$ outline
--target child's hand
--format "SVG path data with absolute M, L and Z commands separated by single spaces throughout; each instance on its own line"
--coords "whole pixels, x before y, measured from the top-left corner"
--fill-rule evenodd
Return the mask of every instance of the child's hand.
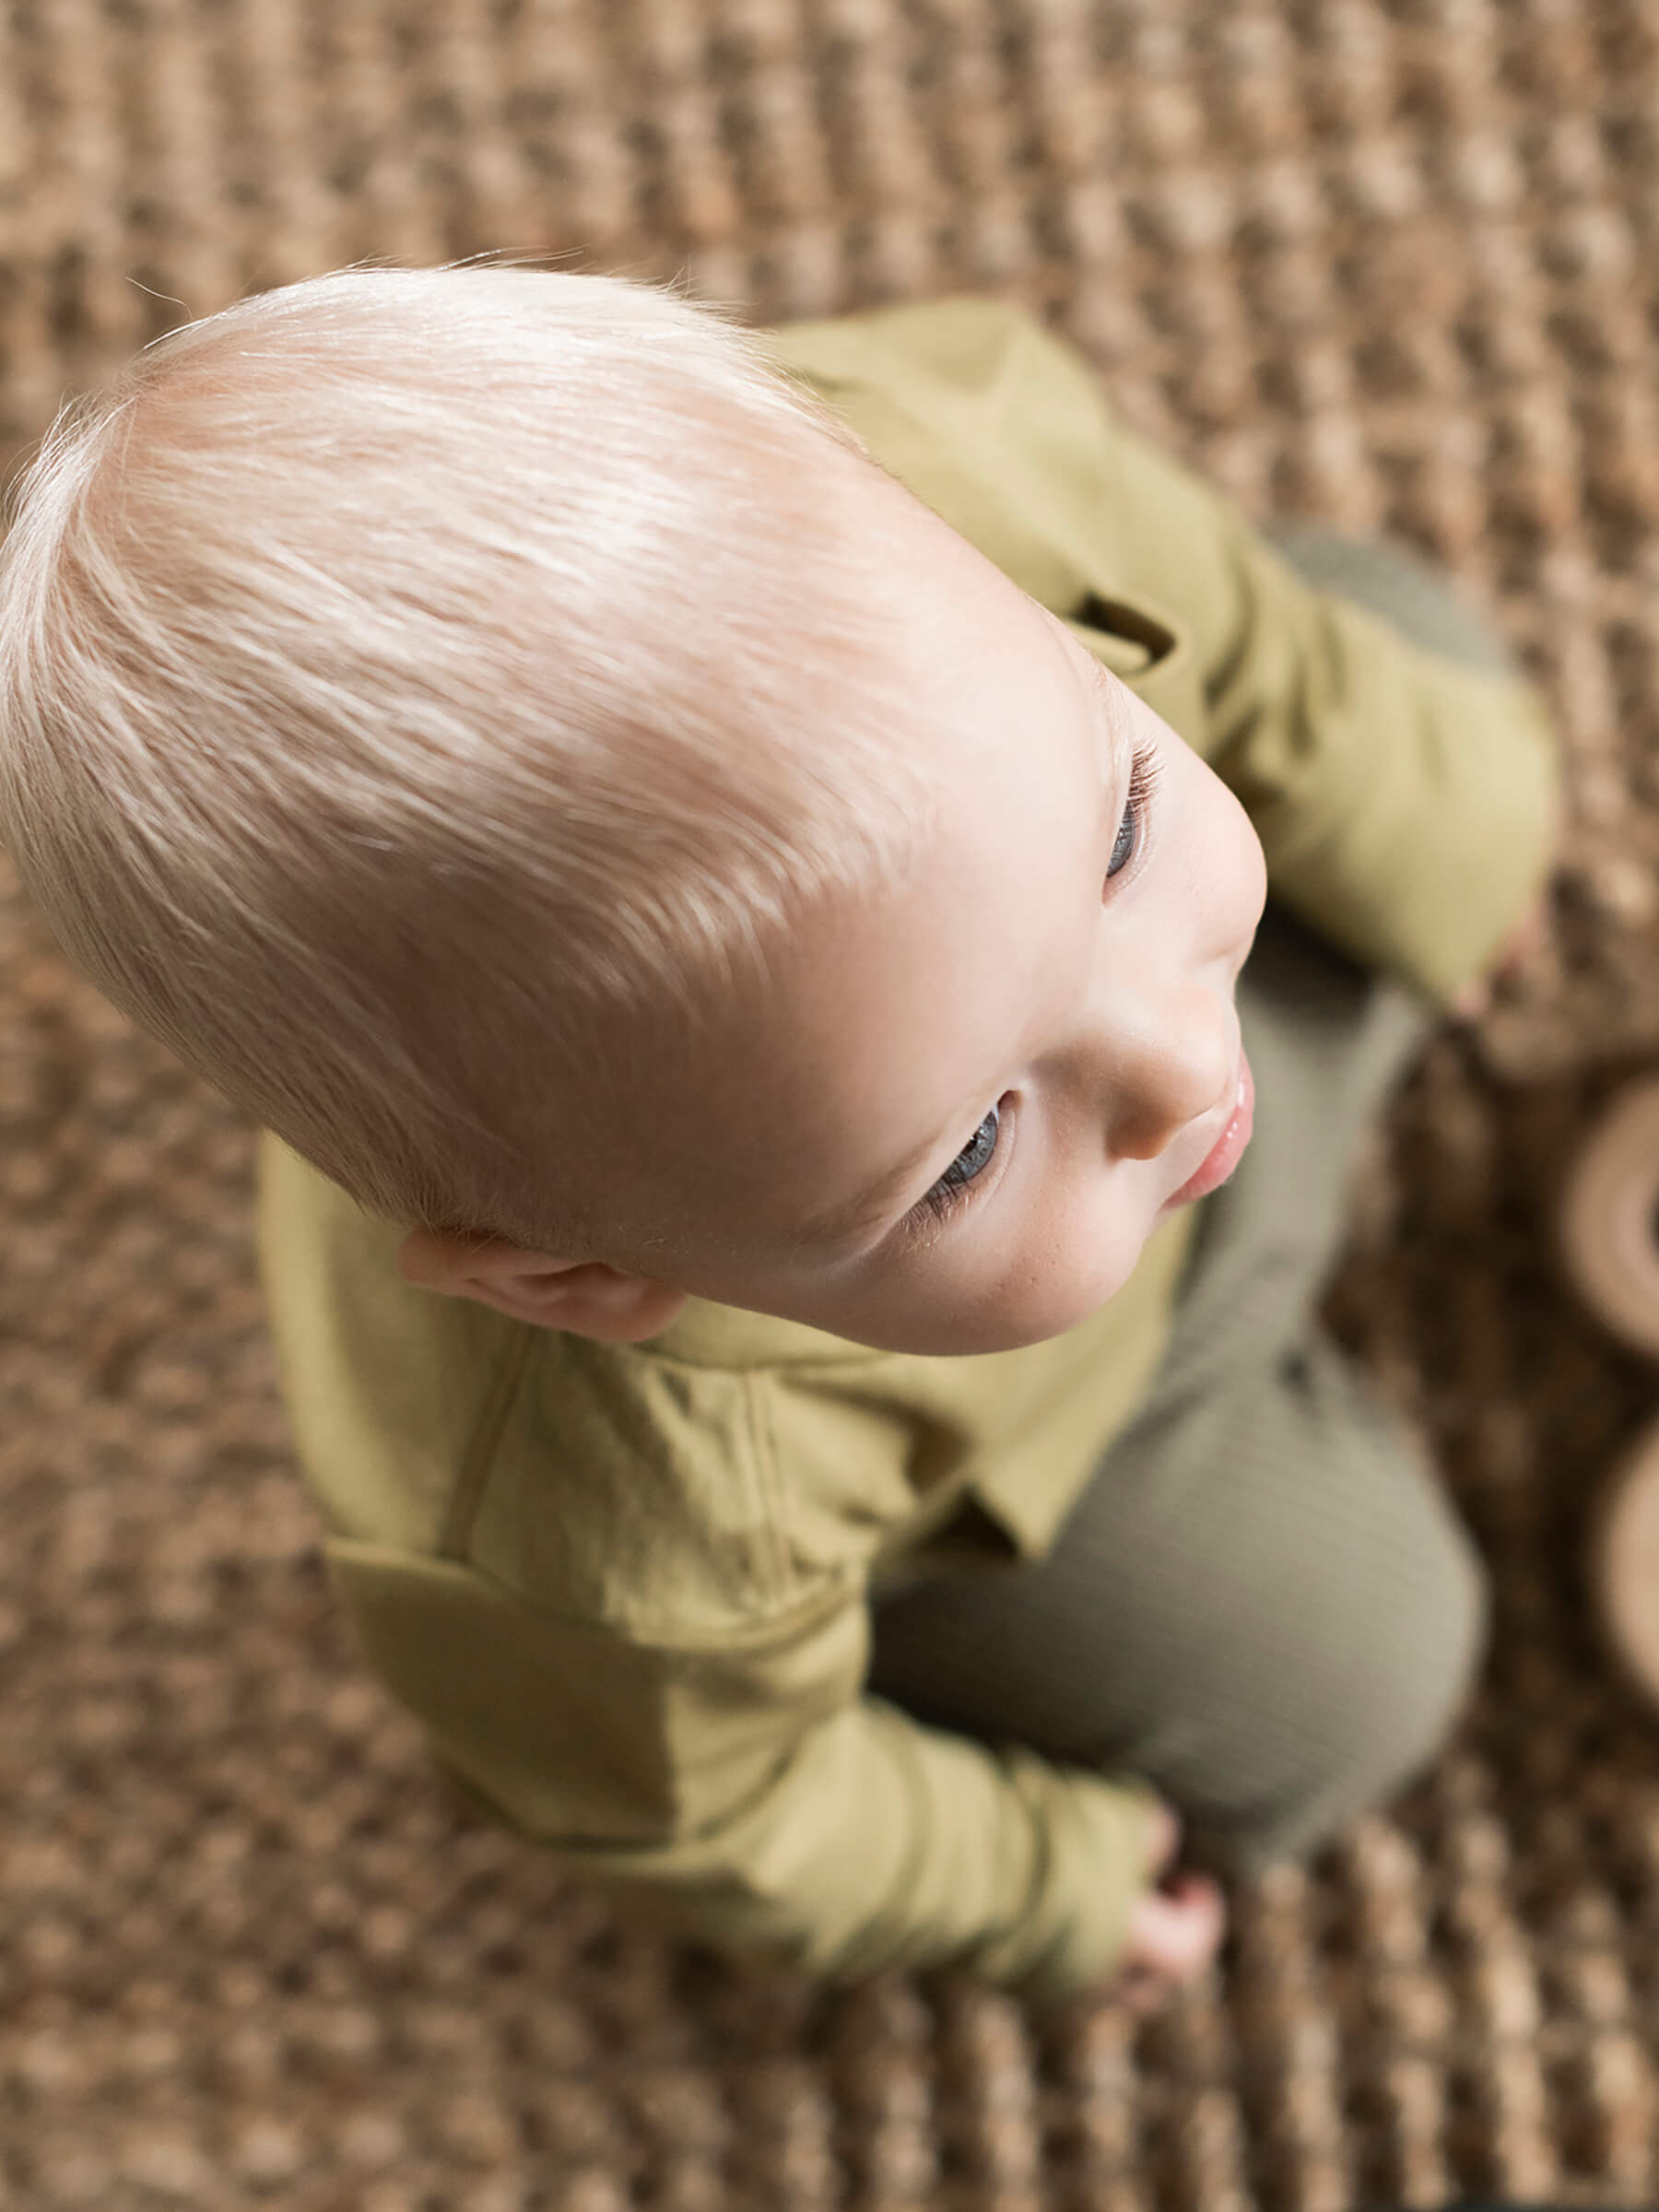
M 1180 1842 L 1179 1822 L 1168 1806 L 1159 1806 L 1147 1871 L 1156 1885 L 1142 1893 L 1133 1907 L 1126 1943 L 1114 1989 L 1137 2010 L 1154 2011 L 1205 1971 L 1218 1950 L 1225 1928 L 1225 1911 L 1218 1887 L 1208 1877 L 1190 1872 L 1169 1876 Z
M 1546 897 L 1540 896 L 1507 937 L 1486 973 L 1465 984 L 1453 1002 L 1452 1012 L 1462 1020 L 1477 1020 L 1489 1009 L 1497 983 L 1513 977 L 1543 945 L 1548 931 L 1548 905 Z

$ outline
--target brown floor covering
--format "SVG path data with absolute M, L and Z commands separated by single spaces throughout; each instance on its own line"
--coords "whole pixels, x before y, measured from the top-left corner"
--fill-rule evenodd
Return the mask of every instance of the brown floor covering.
M 1255 507 L 1415 539 L 1491 607 L 1554 697 L 1571 756 L 1572 812 L 1551 946 L 1483 1026 L 1436 1044 L 1368 1172 L 1342 1321 L 1428 1422 L 1499 1578 L 1500 1630 L 1481 1702 L 1451 1754 L 1403 1806 L 1241 1901 L 1226 1972 L 1144 2035 L 1109 2005 L 1043 2022 L 994 1994 L 892 1983 L 834 1996 L 764 1985 L 621 1933 L 526 1850 L 461 1820 L 429 1781 L 415 1734 L 356 1668 L 319 1571 L 312 1516 L 293 1480 L 250 1274 L 247 1131 L 68 977 L 14 893 L 0 924 L 0 2206 L 367 2212 L 867 2207 L 1312 2212 L 1483 2191 L 1634 2206 L 1659 2198 L 1659 1728 L 1597 1656 L 1578 1566 L 1596 1481 L 1659 1394 L 1659 1379 L 1578 1312 L 1551 1259 L 1551 1205 L 1573 1137 L 1618 1073 L 1659 1049 L 1659 0 L 0 0 L 0 463 L 41 429 L 57 398 L 179 314 L 364 254 L 429 259 L 500 246 L 692 279 L 765 319 L 973 288 L 1047 310 L 1093 354 L 1124 409 Z

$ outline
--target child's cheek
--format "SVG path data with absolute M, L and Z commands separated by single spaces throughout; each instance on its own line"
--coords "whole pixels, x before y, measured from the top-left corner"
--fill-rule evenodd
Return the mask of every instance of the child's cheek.
M 1041 1223 L 1032 1223 L 1018 1254 L 1000 1277 L 994 1303 L 1000 1324 L 1027 1344 L 1056 1336 L 1088 1318 L 1123 1288 L 1136 1266 L 1152 1221 L 1132 1218 L 1129 1206 L 1101 1188 L 1062 1191 L 1045 1209 Z M 1106 1185 L 1115 1179 L 1101 1176 L 1098 1183 Z

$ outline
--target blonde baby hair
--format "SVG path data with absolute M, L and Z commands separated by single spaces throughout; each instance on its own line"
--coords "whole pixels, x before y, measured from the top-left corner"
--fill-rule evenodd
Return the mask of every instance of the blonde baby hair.
M 367 1206 L 397 1220 L 491 1231 L 532 1247 L 607 1255 L 604 1198 L 560 1185 L 559 1124 L 615 1075 L 614 1041 L 677 1035 L 824 895 L 897 865 L 920 804 L 884 736 L 883 618 L 869 553 L 868 460 L 744 332 L 672 291 L 626 280 L 495 266 L 347 270 L 270 292 L 177 331 L 135 359 L 105 394 L 65 410 L 24 480 L 0 563 L 0 834 L 69 955 L 120 1006 Z

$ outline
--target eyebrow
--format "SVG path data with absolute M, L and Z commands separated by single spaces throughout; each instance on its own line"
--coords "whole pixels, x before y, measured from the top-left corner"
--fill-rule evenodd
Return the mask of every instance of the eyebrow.
M 929 1158 L 935 1157 L 947 1135 L 944 1127 L 896 1162 L 852 1200 L 823 1212 L 803 1224 L 796 1233 L 803 1242 L 836 1242 L 869 1220 L 880 1218 Z M 1112 790 L 1120 796 L 1119 814 L 1125 800 L 1133 768 L 1133 747 L 1115 683 L 1102 663 L 1085 646 L 1092 688 L 1102 708 L 1110 743 Z M 964 1142 L 971 1141 L 971 1131 Z
M 1120 695 L 1124 687 L 1082 641 L 1078 641 L 1088 659 L 1091 683 L 1103 707 L 1112 754 L 1112 767 L 1115 788 L 1126 801 L 1134 763 L 1134 748 Z
M 925 1162 L 935 1154 L 945 1139 L 943 1129 L 915 1147 L 851 1201 L 830 1209 L 803 1225 L 797 1233 L 803 1242 L 836 1242 L 869 1220 L 880 1218 Z

